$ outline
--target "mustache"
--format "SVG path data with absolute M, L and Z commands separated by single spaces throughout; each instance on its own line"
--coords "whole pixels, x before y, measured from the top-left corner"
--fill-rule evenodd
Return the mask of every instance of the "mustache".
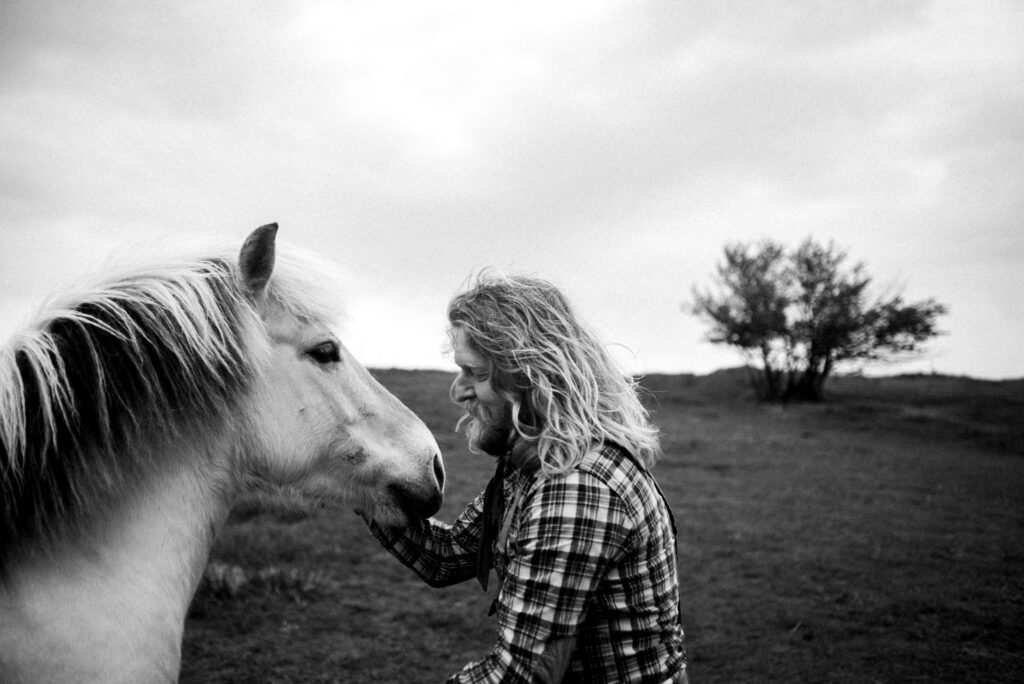
M 498 427 L 511 428 L 513 423 L 510 409 L 506 407 L 499 407 L 489 406 L 470 400 L 463 403 L 464 412 L 456 424 L 456 430 L 466 430 L 475 435 L 486 429 Z
M 479 420 L 490 421 L 502 417 L 502 412 L 498 409 L 494 407 L 490 407 L 474 401 L 466 401 L 463 406 L 466 416 Z

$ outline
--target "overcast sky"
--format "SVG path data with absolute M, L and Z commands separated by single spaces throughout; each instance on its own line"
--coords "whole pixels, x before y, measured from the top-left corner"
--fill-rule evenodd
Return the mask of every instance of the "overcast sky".
M 19 328 L 44 297 L 127 242 L 199 233 L 240 241 L 259 224 L 278 221 L 280 238 L 324 254 L 349 273 L 347 344 L 367 366 L 453 368 L 443 351 L 446 302 L 472 271 L 488 266 L 547 277 L 563 287 L 633 372 L 707 372 L 741 362 L 735 352 L 704 342 L 705 324 L 680 309 L 695 284 L 708 284 L 726 243 L 769 237 L 793 246 L 808 236 L 843 247 L 874 276 L 877 291 L 901 291 L 910 301 L 934 296 L 951 310 L 925 356 L 885 372 L 939 372 L 987 378 L 1024 377 L 1024 4 L 1016 0 L 966 2 L 810 0 L 779 1 L 473 0 L 310 2 L 139 2 L 4 0 L 0 3 L 0 338 Z

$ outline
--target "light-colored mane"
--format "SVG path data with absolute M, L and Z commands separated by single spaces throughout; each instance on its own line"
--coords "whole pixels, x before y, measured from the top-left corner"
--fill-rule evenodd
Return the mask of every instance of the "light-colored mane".
M 276 244 L 277 224 L 256 227 L 238 247 L 133 269 L 52 301 L 34 323 L 0 348 L 0 681 L 42 684 L 64 680 L 93 684 L 178 681 L 186 613 L 218 533 L 239 495 L 261 485 L 292 487 L 318 500 L 352 504 L 388 526 L 404 526 L 435 514 L 442 504 L 444 469 L 437 444 L 428 428 L 351 355 L 340 339 L 338 271 L 313 257 Z
M 54 300 L 33 325 L 12 337 L 0 352 L 0 577 L 11 552 L 27 543 L 44 545 L 88 524 L 90 516 L 99 515 L 98 501 L 111 501 L 158 463 L 153 462 L 168 440 L 198 439 L 230 416 L 260 368 L 267 343 L 258 312 L 239 284 L 236 257 L 186 258 L 171 264 L 141 269 Z M 291 314 L 307 320 L 330 320 L 336 317 L 337 290 L 324 277 L 325 269 L 311 256 L 288 251 L 279 255 L 268 291 L 269 299 Z

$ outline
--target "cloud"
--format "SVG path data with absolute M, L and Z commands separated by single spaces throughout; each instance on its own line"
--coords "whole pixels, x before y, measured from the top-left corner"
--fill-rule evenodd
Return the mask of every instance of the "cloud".
M 239 3 L 76 4 L 14 1 L 0 9 L 0 146 L 0 230 L 9 247 L 0 254 L 0 289 L 7 303 L 54 284 L 81 259 L 128 238 L 201 231 L 237 239 L 255 225 L 278 219 L 283 237 L 323 252 L 351 269 L 357 293 L 353 330 L 386 330 L 366 347 L 409 360 L 437 352 L 434 342 L 402 354 L 398 321 L 407 321 L 410 340 L 428 337 L 449 296 L 472 270 L 489 265 L 547 276 L 571 290 L 613 338 L 634 348 L 636 368 L 710 370 L 728 355 L 701 342 L 701 325 L 678 311 L 692 284 L 709 277 L 724 243 L 769 235 L 792 244 L 810 234 L 845 246 L 882 283 L 905 284 L 911 297 L 935 296 L 952 305 L 940 363 L 982 374 L 1024 373 L 1024 359 L 1009 345 L 993 360 L 978 352 L 971 331 L 999 328 L 1009 340 L 1024 332 L 1006 320 L 1024 251 L 1018 223 L 1024 209 L 1024 126 L 1021 122 L 1024 11 L 1013 2 L 780 2 L 526 2 L 507 7 L 461 0 L 324 3 L 289 1 L 258 9 Z

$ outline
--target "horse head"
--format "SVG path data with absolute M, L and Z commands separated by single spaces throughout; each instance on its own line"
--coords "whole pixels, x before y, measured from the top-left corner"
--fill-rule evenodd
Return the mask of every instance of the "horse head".
M 403 526 L 436 513 L 441 504 L 445 472 L 437 443 L 423 422 L 373 378 L 343 345 L 329 316 L 308 306 L 296 307 L 296 302 L 309 300 L 291 290 L 303 278 L 275 277 L 275 269 L 287 269 L 275 247 L 276 223 L 256 229 L 241 247 L 238 272 L 239 286 L 250 299 L 264 325 L 261 354 L 263 366 L 251 391 L 243 457 L 245 471 L 277 484 L 293 485 L 311 494 L 350 501 L 359 510 L 386 525 Z M 309 268 L 305 260 L 297 268 Z

